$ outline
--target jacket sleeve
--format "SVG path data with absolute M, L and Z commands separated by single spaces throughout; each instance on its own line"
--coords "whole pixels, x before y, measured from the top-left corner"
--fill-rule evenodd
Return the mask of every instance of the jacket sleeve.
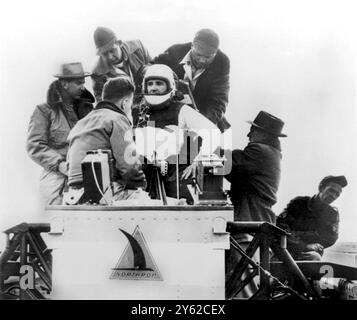
M 96 101 L 98 102 L 102 101 L 102 99 L 101 97 L 104 85 L 107 80 L 106 74 L 105 76 L 104 74 L 102 75 L 92 74 L 91 76 L 93 87 L 93 91 Z
M 259 173 L 262 167 L 262 162 L 264 162 L 262 151 L 260 147 L 256 145 L 249 144 L 244 150 L 237 149 L 232 151 L 231 155 L 225 151 L 225 155 L 227 159 L 225 166 L 225 178 L 231 183 L 231 187 L 229 193 L 231 199 L 234 205 L 235 201 L 239 201 L 240 197 L 246 192 L 253 192 L 258 194 L 262 191 L 252 185 L 253 181 L 251 177 L 252 177 Z
M 148 50 L 147 49 L 142 43 L 139 39 L 139 44 L 141 48 L 141 50 L 143 54 L 144 64 L 148 64 L 152 59 L 150 55 Z
M 44 168 L 51 171 L 58 171 L 58 166 L 60 162 L 65 161 L 61 154 L 60 154 L 49 146 L 49 139 L 50 121 L 48 112 L 46 111 L 47 109 L 41 106 L 37 106 L 34 111 L 31 117 L 28 129 L 27 142 L 27 151 L 32 160 Z
M 306 246 L 309 244 L 318 242 L 318 233 L 315 231 L 297 231 L 295 227 L 297 225 L 299 218 L 299 214 L 301 211 L 301 200 L 298 199 L 300 198 L 296 198 L 290 201 L 290 202 L 281 214 L 277 217 L 277 226 L 285 230 L 291 234 L 287 238 L 287 242 L 289 251 L 296 252 L 300 252 L 306 250 Z
M 121 180 L 125 187 L 129 189 L 135 189 L 139 187 L 146 188 L 146 183 L 145 176 L 141 168 L 141 164 L 137 153 L 135 144 L 133 140 L 132 131 L 130 126 L 127 121 L 120 121 L 120 123 L 115 122 L 113 125 L 112 134 L 111 132 L 110 140 L 114 157 L 116 162 L 116 168 L 119 172 Z
M 153 58 L 150 62 L 152 64 L 164 64 L 170 67 L 171 68 L 173 68 L 173 64 L 177 59 L 178 58 L 174 55 L 176 46 L 174 45 L 165 50 L 164 52 Z
M 212 80 L 209 91 L 209 96 L 207 100 L 207 104 L 205 110 L 207 110 L 205 116 L 209 119 L 216 124 L 222 118 L 226 111 L 226 107 L 228 103 L 228 98 L 230 86 L 230 81 L 229 77 L 230 69 L 230 63 L 228 57 L 223 65 L 220 74 L 212 78 Z
M 243 150 L 236 149 L 232 151 L 231 155 L 232 156 L 228 157 L 228 161 L 231 161 L 231 172 L 225 176 L 228 181 L 232 182 L 232 180 L 238 181 L 245 177 L 253 175 L 257 173 L 261 170 L 264 160 L 262 157 L 262 151 L 260 147 L 256 145 L 252 144 L 248 144 L 248 146 Z

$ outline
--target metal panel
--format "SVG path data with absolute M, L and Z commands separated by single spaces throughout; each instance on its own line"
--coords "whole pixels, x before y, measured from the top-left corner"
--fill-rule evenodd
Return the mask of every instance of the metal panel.
M 47 214 L 53 227 L 47 241 L 50 248 L 53 248 L 53 299 L 225 299 L 225 285 L 224 250 L 229 248 L 229 239 L 227 234 L 223 232 L 221 227 L 217 227 L 217 221 L 233 221 L 233 212 L 230 207 L 218 208 L 207 207 L 207 210 L 188 207 L 184 209 L 177 207 L 155 207 L 135 209 L 131 207 L 117 209 L 108 207 L 56 207 L 47 207 Z M 145 275 L 149 278 L 152 271 L 127 270 L 120 273 L 136 274 L 140 279 L 136 280 L 110 279 L 114 269 L 119 265 L 127 264 L 128 269 L 135 269 L 132 263 L 133 251 L 126 236 L 120 229 L 131 235 L 138 227 L 144 240 L 139 243 L 147 259 L 150 255 L 162 280 L 142 280 Z M 123 257 L 124 252 L 129 245 L 127 256 Z M 124 262 L 118 265 L 121 258 Z

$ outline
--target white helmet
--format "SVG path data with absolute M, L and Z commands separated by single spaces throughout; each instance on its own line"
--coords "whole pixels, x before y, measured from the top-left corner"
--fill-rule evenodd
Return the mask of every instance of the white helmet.
M 171 68 L 165 65 L 161 64 L 155 64 L 148 67 L 145 73 L 143 80 L 142 88 L 144 96 L 148 104 L 154 106 L 163 104 L 174 96 L 176 90 L 176 86 L 173 72 Z M 162 94 L 149 94 L 147 90 L 147 81 L 153 79 L 157 79 L 165 81 L 167 85 L 167 91 Z

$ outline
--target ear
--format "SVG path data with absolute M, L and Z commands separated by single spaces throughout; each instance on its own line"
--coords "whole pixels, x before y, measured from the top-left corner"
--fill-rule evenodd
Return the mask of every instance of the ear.
M 122 100 L 122 105 L 123 109 L 127 109 L 126 108 L 129 103 L 129 99 L 130 98 L 126 97 Z
M 63 88 L 66 90 L 68 89 L 69 83 L 66 81 L 62 80 L 61 83 Z

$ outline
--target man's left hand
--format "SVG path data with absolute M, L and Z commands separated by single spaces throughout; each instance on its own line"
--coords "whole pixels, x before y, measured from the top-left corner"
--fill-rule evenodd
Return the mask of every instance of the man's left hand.
M 197 169 L 197 165 L 195 162 L 193 163 L 184 170 L 182 175 L 181 180 L 185 180 L 195 175 Z

